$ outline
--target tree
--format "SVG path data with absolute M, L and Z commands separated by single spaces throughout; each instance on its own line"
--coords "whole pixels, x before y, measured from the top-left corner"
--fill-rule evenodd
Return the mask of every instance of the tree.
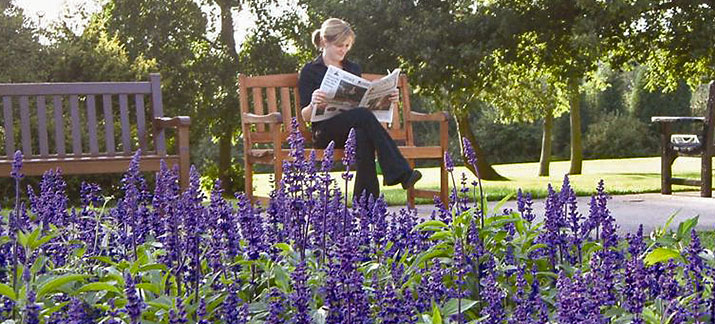
M 46 71 L 46 67 L 42 58 L 46 50 L 44 46 L 39 43 L 37 30 L 32 27 L 21 9 L 13 5 L 11 1 L 7 0 L 0 0 L 0 37 L 3 41 L 3 45 L 0 49 L 0 82 L 20 82 L 41 81 L 45 79 Z
M 682 1 L 660 0 L 658 1 L 635 1 L 635 13 L 626 31 L 629 37 L 623 39 L 623 44 L 618 52 L 614 52 L 614 60 L 624 65 L 636 62 L 648 66 L 648 72 L 645 76 L 647 88 L 651 90 L 661 86 L 667 91 L 675 90 L 683 79 L 693 88 L 702 83 L 706 83 L 715 78 L 715 11 L 715 2 L 704 0 L 688 0 Z

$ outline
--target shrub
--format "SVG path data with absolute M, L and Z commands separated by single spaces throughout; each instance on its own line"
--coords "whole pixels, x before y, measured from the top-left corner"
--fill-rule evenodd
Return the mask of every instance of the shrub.
M 658 322 L 711 321 L 712 261 L 700 257 L 706 254 L 693 227 L 698 219 L 683 223 L 675 234 L 659 230 L 647 237 L 640 231 L 623 240 L 607 207 L 608 196 L 600 182 L 587 216 L 578 212 L 574 193 L 566 177 L 559 192 L 550 186 L 543 220 L 534 218 L 529 194 L 517 193 L 517 211 L 487 210 L 465 198 L 482 192 L 454 188 L 449 205 L 438 201 L 430 219 L 422 220 L 406 209 L 389 216 L 383 199 L 362 196 L 348 209 L 338 183 L 329 177 L 332 153 L 326 152 L 327 160 L 304 159 L 299 132 L 290 137 L 293 159 L 284 162 L 285 177 L 266 206 L 254 205 L 239 193 L 235 203 L 224 200 L 218 183 L 205 205 L 196 170 L 192 168 L 190 186 L 181 192 L 177 184 L 177 173 L 164 167 L 157 175 L 153 194 L 139 171 L 139 155 L 135 156 L 121 182 L 123 193 L 114 207 L 106 211 L 97 186 L 83 185 L 81 207 L 67 209 L 62 176 L 54 172 L 46 173 L 38 191 L 29 193 L 29 206 L 15 205 L 2 228 L 0 271 L 0 316 L 15 322 L 71 323 L 311 323 L 501 323 Z M 21 153 L 13 170 L 18 190 L 21 179 Z M 350 180 L 349 165 L 343 176 L 345 186 Z
M 588 158 L 612 158 L 645 156 L 657 154 L 658 144 L 659 139 L 658 135 L 650 131 L 647 125 L 635 118 L 627 115 L 621 115 L 607 114 L 598 122 L 594 123 L 589 126 L 585 136 L 583 145 L 585 153 Z

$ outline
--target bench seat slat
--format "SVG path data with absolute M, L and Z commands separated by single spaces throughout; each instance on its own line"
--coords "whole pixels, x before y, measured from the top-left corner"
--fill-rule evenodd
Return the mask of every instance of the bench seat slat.
M 87 95 L 87 123 L 89 138 L 89 146 L 90 154 L 94 156 L 98 156 L 99 152 L 97 134 L 96 108 L 95 103 L 95 95 Z
M 66 154 L 65 142 L 64 127 L 63 111 L 62 98 L 59 96 L 53 96 L 54 114 L 55 138 L 55 146 L 58 156 L 65 156 Z
M 113 114 L 111 105 L 112 103 L 112 96 L 108 94 L 104 94 L 102 98 L 103 105 L 103 109 L 105 125 L 105 140 L 106 150 L 107 154 L 111 156 L 115 154 L 115 150 L 116 146 L 115 141 Z
M 15 150 L 13 126 L 13 116 L 12 101 L 11 97 L 3 97 L 3 113 L 5 132 L 4 131 L 5 138 L 5 142 L 6 156 L 11 160 L 13 159 Z
M 37 99 L 38 128 L 39 150 L 40 156 L 45 157 L 49 155 L 48 141 L 47 124 L 47 120 L 46 101 L 44 96 L 38 96 Z
M 63 170 L 63 174 L 92 174 L 112 172 L 117 174 L 117 170 L 126 170 L 132 157 L 133 156 L 116 156 L 112 157 L 100 156 L 92 156 L 76 157 L 72 156 L 63 158 L 33 159 L 23 159 L 23 174 L 30 176 L 40 176 L 47 170 L 55 169 L 59 166 Z M 142 171 L 159 171 L 159 160 L 164 159 L 168 165 L 178 164 L 179 158 L 173 155 L 169 156 L 159 156 L 155 155 L 142 155 L 141 160 L 140 167 Z M 0 160 L 0 173 L 9 174 L 11 167 L 11 163 L 4 163 Z

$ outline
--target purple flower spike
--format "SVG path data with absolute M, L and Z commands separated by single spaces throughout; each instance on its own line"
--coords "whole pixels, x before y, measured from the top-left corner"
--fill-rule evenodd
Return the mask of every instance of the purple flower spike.
M 305 262 L 301 261 L 297 266 L 291 276 L 293 282 L 293 286 L 295 290 L 291 295 L 292 303 L 296 310 L 295 317 L 295 324 L 307 324 L 311 323 L 311 318 L 309 314 L 309 302 L 312 298 L 310 295 L 310 289 L 307 285 L 308 275 L 306 272 L 306 267 Z
M 137 293 L 134 280 L 129 273 L 125 273 L 124 277 L 125 281 L 125 292 L 127 299 L 127 303 L 124 310 L 129 316 L 132 324 L 140 323 L 139 322 L 142 313 L 143 303 L 140 297 Z
M 14 159 L 12 165 L 11 174 L 10 172 L 11 177 L 17 180 L 21 180 L 24 176 L 21 172 L 23 161 L 23 155 L 21 151 L 17 150 L 14 155 Z
M 448 152 L 445 151 L 444 155 L 444 159 L 445 167 L 448 172 L 452 172 L 454 169 L 454 164 L 452 159 Z
M 39 324 L 39 316 L 40 306 L 36 304 L 36 294 L 33 290 L 29 290 L 27 294 L 27 303 L 25 309 L 25 315 L 24 313 L 25 323 L 30 324 Z
M 356 136 L 355 129 L 351 128 L 348 135 L 348 138 L 345 144 L 344 155 L 342 162 L 345 166 L 349 166 L 354 164 L 356 157 L 355 158 L 356 152 Z
M 465 137 L 463 137 L 463 145 L 464 155 L 467 159 L 467 162 L 472 165 L 476 167 L 477 163 L 477 159 L 476 154 L 469 140 Z
M 330 142 L 324 151 L 324 154 L 322 162 L 321 169 L 324 172 L 328 172 L 332 169 L 333 165 L 334 148 L 335 144 L 334 141 L 330 141 Z

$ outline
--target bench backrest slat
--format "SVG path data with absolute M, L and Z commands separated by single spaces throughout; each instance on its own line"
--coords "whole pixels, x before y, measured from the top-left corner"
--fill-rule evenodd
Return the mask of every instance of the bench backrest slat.
M 88 95 L 86 99 L 87 107 L 87 123 L 89 138 L 89 149 L 91 156 L 99 156 L 99 151 L 97 135 L 96 105 L 95 99 L 95 95 Z
M 71 123 L 72 127 L 71 131 L 72 137 L 72 143 L 73 155 L 78 157 L 82 155 L 82 134 L 80 126 L 79 107 L 79 95 L 70 95 L 70 107 Z
M 38 129 L 39 149 L 39 153 L 41 157 L 48 157 L 49 153 L 48 140 L 47 124 L 47 120 L 46 101 L 44 96 L 37 96 L 37 107 Z
M 103 108 L 105 127 L 105 143 L 106 151 L 109 156 L 114 156 L 116 148 L 115 140 L 114 127 L 114 121 L 112 109 L 112 96 L 108 94 L 104 94 L 102 98 Z
M 29 98 L 26 96 L 20 96 L 20 109 L 21 137 L 23 153 L 26 157 L 32 155 L 31 139 L 30 126 L 29 103 Z
M 163 117 L 163 105 L 161 91 L 160 79 L 160 75 L 156 73 L 150 75 L 150 89 L 152 96 L 152 109 L 154 118 Z M 155 149 L 158 155 L 163 156 L 167 155 L 164 129 L 159 129 L 153 128 L 154 140 Z M 178 151 L 177 154 L 181 154 Z
M 145 130 L 146 125 L 145 121 L 145 117 L 144 96 L 139 94 L 135 95 L 135 103 L 137 123 L 137 134 L 139 142 L 139 146 L 143 152 L 146 152 L 147 150 L 146 131 Z
M 264 109 L 264 105 L 262 92 L 262 88 L 257 87 L 252 89 L 252 91 L 253 97 L 252 95 L 254 110 L 255 108 L 254 113 L 259 114 L 266 114 L 266 111 Z M 262 132 L 266 131 L 266 129 L 263 124 L 258 124 L 257 126 L 257 130 L 258 132 Z
M 127 155 L 131 154 L 130 132 L 129 117 L 128 102 L 128 98 L 126 94 L 120 94 L 119 97 L 120 115 L 120 119 L 122 134 L 122 142 L 123 152 Z
M 53 98 L 54 114 L 55 136 L 55 144 L 57 155 L 60 157 L 64 157 L 66 154 L 65 141 L 63 112 L 62 97 L 56 94 Z
M 14 155 L 14 137 L 13 118 L 12 101 L 11 97 L 4 96 L 3 99 L 3 104 L 4 130 L 5 140 L 6 154 L 8 159 L 13 159 Z

